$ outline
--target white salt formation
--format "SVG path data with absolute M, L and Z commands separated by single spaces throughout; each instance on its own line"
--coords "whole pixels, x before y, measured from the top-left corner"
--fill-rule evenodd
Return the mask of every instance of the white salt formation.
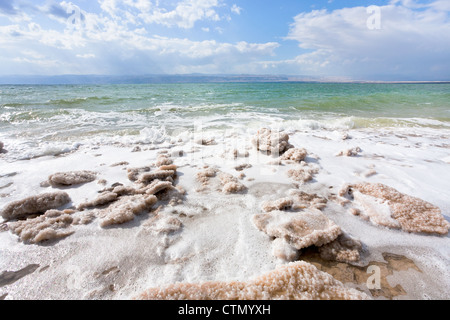
M 96 209 L 96 215 L 101 218 L 100 225 L 102 227 L 110 226 L 111 225 L 122 224 L 133 220 L 135 216 L 140 214 L 145 211 L 149 211 L 152 207 L 158 200 L 155 196 L 151 195 L 147 196 L 136 195 L 138 196 L 126 196 L 122 197 L 117 201 L 113 203 L 105 209 Z
M 337 154 L 335 155 L 338 156 L 354 157 L 356 156 L 361 152 L 362 152 L 361 148 L 357 147 L 353 147 L 355 148 L 346 149 L 341 151 Z
M 283 198 L 273 201 L 268 201 L 264 202 L 262 206 L 262 210 L 266 212 L 269 212 L 277 210 L 279 211 L 282 210 L 286 210 L 291 208 L 293 204 L 293 200 L 289 198 Z
M 97 173 L 90 171 L 82 171 L 59 172 L 49 176 L 48 181 L 51 185 L 56 186 L 68 186 L 82 184 L 94 181 L 96 178 Z
M 374 223 L 392 228 L 398 228 L 408 232 L 427 233 L 444 235 L 448 233 L 450 223 L 445 220 L 439 208 L 426 201 L 402 193 L 391 187 L 381 184 L 361 183 L 353 185 L 347 185 L 341 190 L 340 195 L 348 197 L 363 208 L 359 211 L 359 215 L 367 217 Z
M 316 194 L 311 194 L 304 192 L 300 190 L 296 190 L 294 189 L 289 192 L 290 196 L 293 200 L 294 201 L 293 205 L 293 209 L 296 210 L 308 208 L 313 208 L 321 210 L 326 207 L 327 203 L 327 199 L 323 197 L 321 197 Z
M 312 245 L 321 246 L 335 240 L 341 233 L 340 227 L 326 217 L 321 211 L 314 209 L 308 209 L 301 212 L 293 212 L 273 211 L 269 213 L 261 214 L 257 214 L 252 217 L 252 221 L 257 228 L 271 237 L 284 239 L 291 246 L 298 250 L 308 247 Z
M 175 175 L 175 171 L 173 170 L 159 170 L 151 172 L 147 173 L 144 173 L 139 176 L 138 182 L 145 183 L 150 183 L 154 181 L 155 180 L 164 180 L 169 178 L 173 178 Z
M 133 181 L 137 181 L 139 177 L 142 173 L 148 172 L 152 169 L 149 167 L 140 167 L 138 168 L 128 168 L 127 171 L 127 175 L 129 180 L 135 182 Z
M 27 198 L 9 203 L 6 207 L 3 208 L 1 215 L 4 219 L 8 220 L 20 218 L 30 215 L 39 214 L 45 213 L 48 210 L 57 209 L 67 204 L 71 201 L 70 196 L 65 192 L 56 192 L 52 193 L 47 193 L 29 197 Z
M 247 190 L 246 186 L 241 183 L 238 179 L 232 175 L 227 173 L 222 172 L 219 174 L 219 178 L 223 186 L 222 191 L 223 193 L 227 194 L 243 192 L 243 191 Z
M 296 166 L 292 169 L 288 170 L 287 174 L 292 179 L 301 183 L 305 183 L 311 181 L 316 173 L 320 170 L 316 167 L 312 165 L 310 165 L 304 162 L 300 163 L 295 165 Z
M 72 214 L 76 211 L 70 210 L 59 211 L 55 210 L 48 210 L 46 213 L 37 217 L 15 222 L 12 222 L 8 224 L 9 229 L 18 236 L 23 242 L 38 243 L 47 240 L 62 238 L 70 235 L 75 232 L 71 227 L 74 221 Z
M 360 260 L 360 255 L 362 250 L 362 246 L 361 242 L 355 239 L 344 233 L 342 233 L 337 239 L 319 248 L 320 257 L 325 260 L 335 261 L 349 263 L 356 262 Z
M 177 166 L 173 164 L 171 158 L 162 153 L 158 158 L 158 163 L 162 165 L 155 171 L 151 171 L 149 167 L 134 168 L 128 169 L 128 179 L 135 182 L 134 186 L 125 186 L 118 183 L 109 188 L 104 189 L 100 195 L 95 199 L 81 204 L 76 209 L 83 210 L 87 208 L 93 208 L 101 206 L 106 206 L 103 208 L 98 208 L 94 210 L 95 215 L 101 218 L 100 225 L 104 227 L 115 224 L 121 224 L 133 220 L 135 216 L 147 211 L 151 210 L 153 205 L 159 200 L 155 195 L 162 193 L 163 191 L 170 190 L 177 191 L 169 196 L 175 199 L 169 204 L 173 205 L 178 204 L 181 200 L 182 189 L 178 189 L 173 186 L 173 179 L 176 175 Z
M 366 294 L 355 289 L 348 288 L 329 274 L 321 271 L 311 264 L 304 262 L 298 262 L 280 266 L 275 270 L 246 282 L 231 281 L 233 282 L 209 282 L 198 284 L 181 283 L 173 284 L 163 288 L 156 288 L 148 290 L 136 297 L 136 299 L 149 300 L 366 300 L 370 299 Z
M 298 162 L 298 163 L 302 161 L 306 158 L 307 154 L 307 152 L 305 149 L 301 148 L 292 148 L 288 150 L 280 157 L 281 160 L 285 160 L 289 161 Z
M 261 151 L 268 154 L 277 155 L 281 155 L 287 150 L 294 147 L 289 143 L 289 136 L 286 132 L 273 131 L 264 127 L 263 129 L 258 130 L 257 134 L 252 138 L 252 143 L 256 146 L 257 150 Z
M 156 162 L 156 166 L 159 167 L 163 166 L 164 165 L 169 165 L 173 164 L 173 160 L 167 155 L 165 154 L 160 154 L 157 158 Z

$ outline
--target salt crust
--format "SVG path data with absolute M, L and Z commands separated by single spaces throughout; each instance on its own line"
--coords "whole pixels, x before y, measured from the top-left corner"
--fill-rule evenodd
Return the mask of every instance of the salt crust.
M 349 196 L 355 203 L 359 203 L 363 208 L 359 213 L 362 216 L 368 216 L 373 223 L 382 225 L 393 228 L 400 228 L 404 231 L 409 232 L 437 234 L 442 235 L 448 234 L 450 223 L 446 221 L 439 208 L 421 199 L 404 194 L 391 187 L 379 183 L 375 184 L 369 183 L 359 183 L 361 184 L 347 185 L 341 189 L 340 196 Z M 387 213 L 379 209 L 374 213 L 375 210 L 370 210 L 375 204 L 384 205 L 388 210 L 389 217 L 386 217 Z M 366 198 L 359 196 L 358 192 L 361 194 L 370 198 L 371 202 Z
M 271 237 L 285 239 L 288 244 L 298 250 L 308 247 L 312 245 L 321 246 L 335 240 L 342 232 L 339 226 L 325 216 L 321 211 L 314 209 L 308 209 L 301 212 L 291 212 L 273 211 L 269 213 L 261 214 L 257 214 L 252 217 L 252 221 L 257 228 Z
M 324 245 L 319 248 L 320 257 L 325 260 L 343 262 L 347 263 L 356 262 L 360 260 L 360 254 L 362 250 L 362 246 L 361 242 L 351 237 L 345 233 L 342 233 L 337 239 L 329 243 Z
M 48 177 L 48 181 L 51 185 L 56 186 L 68 186 L 82 184 L 94 181 L 96 178 L 97 173 L 95 172 L 83 170 L 83 171 L 60 172 L 53 174 Z
M 282 160 L 288 160 L 296 162 L 300 162 L 304 160 L 306 158 L 307 154 L 307 153 L 306 149 L 302 148 L 292 148 L 288 150 L 279 158 Z
M 288 170 L 287 174 L 292 179 L 301 183 L 305 183 L 311 181 L 313 178 L 314 174 L 318 173 L 319 169 L 315 166 L 307 164 L 307 163 L 303 161 L 298 164 L 292 169 Z
M 220 181 L 222 193 L 226 194 L 239 193 L 247 190 L 247 187 L 240 182 L 239 179 L 230 174 L 221 171 L 215 168 L 205 168 L 197 173 L 197 181 L 202 184 L 202 188 L 201 188 L 196 191 L 203 191 L 207 188 L 210 183 L 211 178 L 218 177 Z
M 157 197 L 153 195 L 143 196 L 139 195 L 135 196 L 126 196 L 122 197 L 117 201 L 113 203 L 105 209 L 96 209 L 96 215 L 100 217 L 100 226 L 104 227 L 117 224 L 122 224 L 129 221 L 133 220 L 135 216 L 145 211 L 150 210 L 153 205 L 158 201 Z
M 341 151 L 337 154 L 335 155 L 338 156 L 353 157 L 358 156 L 359 153 L 362 152 L 361 148 L 357 147 L 353 147 L 355 148 L 346 149 Z
M 223 186 L 222 191 L 222 192 L 226 194 L 237 193 L 244 191 L 247 189 L 238 179 L 232 175 L 227 173 L 222 172 L 219 174 L 219 178 Z
M 283 154 L 287 150 L 294 147 L 289 143 L 289 136 L 286 132 L 275 131 L 265 128 L 261 128 L 263 129 L 258 130 L 256 135 L 252 138 L 252 142 L 254 146 L 256 146 L 257 150 L 273 155 L 279 155 Z
M 9 229 L 14 233 L 19 236 L 21 240 L 25 242 L 36 243 L 47 240 L 62 238 L 72 234 L 74 231 L 71 227 L 74 222 L 72 215 L 75 211 L 71 210 L 57 211 L 59 210 L 48 210 L 46 213 L 37 217 L 10 223 L 8 225 Z
M 230 281 L 232 282 L 207 282 L 199 284 L 179 283 L 170 285 L 166 287 L 150 289 L 135 297 L 135 299 L 146 300 L 368 300 L 370 299 L 366 294 L 355 289 L 346 287 L 339 281 L 334 278 L 329 274 L 318 270 L 315 266 L 306 262 L 296 262 L 280 266 L 276 270 L 269 272 L 254 279 L 246 282 Z
M 71 200 L 70 196 L 65 192 L 58 191 L 60 192 L 46 193 L 34 196 L 28 197 L 24 199 L 12 202 L 5 206 L 1 213 L 1 215 L 4 219 L 8 220 L 20 218 L 30 215 L 39 214 L 45 213 L 47 210 L 56 209 L 68 204 Z

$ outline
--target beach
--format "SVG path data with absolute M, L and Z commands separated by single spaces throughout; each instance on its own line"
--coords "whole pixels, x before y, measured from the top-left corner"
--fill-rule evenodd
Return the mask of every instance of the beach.
M 205 84 L 70 86 L 0 86 L 0 140 L 3 144 L 0 161 L 0 299 L 105 299 L 235 298 L 242 299 L 449 299 L 450 143 L 450 84 L 382 84 L 224 83 Z M 307 283 L 307 289 L 286 285 L 281 294 L 274 284 L 278 278 Z M 27 199 L 46 194 L 45 200 Z

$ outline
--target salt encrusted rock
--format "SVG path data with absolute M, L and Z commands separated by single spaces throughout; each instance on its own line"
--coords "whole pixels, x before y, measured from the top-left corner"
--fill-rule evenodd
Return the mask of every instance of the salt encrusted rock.
M 245 163 L 243 164 L 241 164 L 234 167 L 235 170 L 238 171 L 243 171 L 245 169 L 251 168 L 252 166 L 251 164 Z
M 281 155 L 287 150 L 293 147 L 289 142 L 289 136 L 287 133 L 278 131 L 273 131 L 264 127 L 263 129 L 258 130 L 257 134 L 252 138 L 252 143 L 256 146 L 257 150 L 264 152 L 268 154 L 277 155 Z
M 210 179 L 211 178 L 215 177 L 219 170 L 214 168 L 205 168 L 205 169 L 197 173 L 197 180 L 204 185 L 204 186 L 208 184 Z
M 276 238 L 272 243 L 272 252 L 274 256 L 284 261 L 286 261 L 290 262 L 298 260 L 298 259 L 300 255 L 300 251 L 295 248 L 288 243 L 285 239 L 281 238 Z
M 339 152 L 336 156 L 340 156 L 353 157 L 358 155 L 358 154 L 363 151 L 358 147 L 353 147 L 355 148 L 346 149 Z
M 4 219 L 8 220 L 25 217 L 25 216 L 44 213 L 48 210 L 57 209 L 67 204 L 71 201 L 70 196 L 65 192 L 56 192 L 52 193 L 46 193 L 34 196 L 29 197 L 21 200 L 15 201 L 10 203 L 2 210 L 1 215 Z
M 78 210 L 83 210 L 87 208 L 91 208 L 108 204 L 117 200 L 118 198 L 118 194 L 114 192 L 104 192 L 95 199 L 91 201 L 86 202 L 79 205 L 77 207 Z
M 2 151 L 4 146 L 3 142 L 0 141 L 0 153 Z
M 272 201 L 268 201 L 264 202 L 262 206 L 262 210 L 266 212 L 269 212 L 277 210 L 277 211 L 290 209 L 294 203 L 292 199 L 288 198 L 283 198 L 276 200 Z
M 158 168 L 159 167 L 166 165 L 172 165 L 173 163 L 173 161 L 168 155 L 164 154 L 160 154 L 157 158 L 157 160 L 155 164 Z
M 279 158 L 282 160 L 287 160 L 296 162 L 300 162 L 304 160 L 305 159 L 307 155 L 307 151 L 305 149 L 301 148 L 292 148 L 288 150 Z
M 14 233 L 24 242 L 37 243 L 47 240 L 62 238 L 71 235 L 75 231 L 71 228 L 73 221 L 72 214 L 76 211 L 70 210 L 59 211 L 55 210 L 48 210 L 46 213 L 37 217 L 15 222 L 9 223 L 8 228 Z
M 443 235 L 447 234 L 450 227 L 450 223 L 446 221 L 439 208 L 421 199 L 404 194 L 391 187 L 381 184 L 362 183 L 353 185 L 345 185 L 338 195 L 350 197 L 354 202 L 359 204 L 362 208 L 358 216 L 367 217 L 374 223 L 392 228 L 400 228 L 404 231 L 411 232 L 438 234 Z
M 172 182 L 166 181 L 155 180 L 148 186 L 142 189 L 147 195 L 154 195 L 164 190 L 169 189 L 174 189 Z
M 84 170 L 84 171 L 59 172 L 49 176 L 48 181 L 51 185 L 56 186 L 68 186 L 82 184 L 94 181 L 96 178 L 97 172 L 88 171 Z
M 222 172 L 219 175 L 219 180 L 220 178 L 223 187 L 222 188 L 222 192 L 226 194 L 237 193 L 245 191 L 247 189 L 245 185 L 244 185 L 235 177 L 230 174 Z
M 129 180 L 135 182 L 133 181 L 137 181 L 139 177 L 142 173 L 150 172 L 151 168 L 149 167 L 141 167 L 139 168 L 128 168 L 127 171 L 127 175 Z
M 308 164 L 304 162 L 302 162 L 298 164 L 292 169 L 288 170 L 287 174 L 292 179 L 301 183 L 305 183 L 311 181 L 316 173 L 320 170 L 316 167 Z
M 274 211 L 264 214 L 257 214 L 252 217 L 253 222 L 256 227 L 271 237 L 280 238 L 285 239 L 290 245 L 298 250 L 308 247 L 312 245 L 321 246 L 335 240 L 341 233 L 340 227 L 326 217 L 321 211 L 313 209 L 309 209 L 301 212 L 290 212 Z
M 195 140 L 195 143 L 202 145 L 208 146 L 215 145 L 217 144 L 214 138 L 202 138 Z
M 121 224 L 128 222 L 134 219 L 135 216 L 140 214 L 145 211 L 149 211 L 152 207 L 158 200 L 156 196 L 150 195 L 146 196 L 142 195 L 137 195 L 133 196 L 126 196 L 122 197 L 111 205 L 104 209 L 97 209 L 97 214 L 101 219 L 100 226 L 104 227 L 112 225 Z
M 155 180 L 164 180 L 175 176 L 175 171 L 173 170 L 160 170 L 151 172 L 147 173 L 144 173 L 140 175 L 138 182 L 145 183 L 150 183 L 154 181 Z
M 295 210 L 309 208 L 313 208 L 321 210 L 326 207 L 327 203 L 327 199 L 319 196 L 316 194 L 311 194 L 298 190 L 291 190 L 289 193 L 294 202 L 293 207 L 291 207 Z
M 361 242 L 355 239 L 344 233 L 335 240 L 319 248 L 320 257 L 325 260 L 343 262 L 347 263 L 358 262 L 360 259 L 360 255 L 362 250 L 362 246 Z
M 208 282 L 200 284 L 179 283 L 170 285 L 162 288 L 156 288 L 147 290 L 135 298 L 145 300 L 358 300 L 366 300 L 370 299 L 366 294 L 355 289 L 347 287 L 327 273 L 320 271 L 314 266 L 306 262 L 296 262 L 280 266 L 275 270 L 267 273 L 252 280 L 245 282 Z

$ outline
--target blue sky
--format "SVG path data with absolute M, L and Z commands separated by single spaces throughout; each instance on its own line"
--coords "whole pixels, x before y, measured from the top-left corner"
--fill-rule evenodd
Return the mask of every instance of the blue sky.
M 272 74 L 303 75 L 361 80 L 450 80 L 450 0 L 417 1 L 413 0 L 364 1 L 348 0 L 279 0 L 86 0 L 63 1 L 53 0 L 0 0 L 0 75 L 36 75 L 91 74 L 117 75 L 206 73 L 211 74 Z

